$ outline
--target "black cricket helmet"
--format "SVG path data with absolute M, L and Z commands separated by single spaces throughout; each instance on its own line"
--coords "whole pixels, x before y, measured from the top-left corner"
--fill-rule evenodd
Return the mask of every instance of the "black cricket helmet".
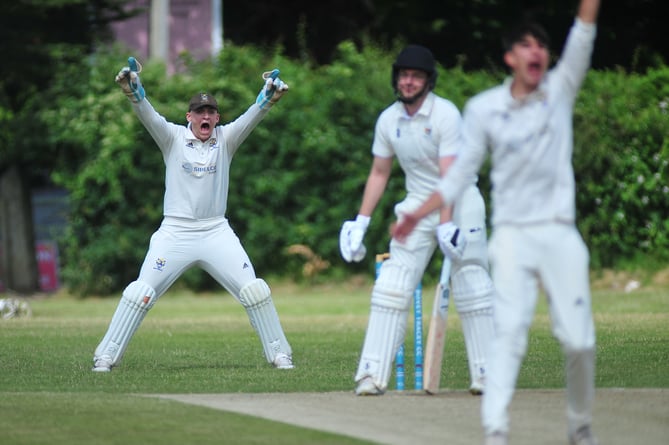
M 405 47 L 398 55 L 392 66 L 392 76 L 391 80 L 393 89 L 396 90 L 397 86 L 398 74 L 400 69 L 415 69 L 425 71 L 428 75 L 428 87 L 431 91 L 435 87 L 438 74 L 434 57 L 431 51 L 424 46 L 412 44 Z

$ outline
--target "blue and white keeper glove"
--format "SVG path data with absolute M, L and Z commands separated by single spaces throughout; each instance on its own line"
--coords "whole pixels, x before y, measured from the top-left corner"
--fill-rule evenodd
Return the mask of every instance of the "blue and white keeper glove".
M 364 236 L 369 225 L 371 217 L 362 215 L 357 215 L 356 220 L 344 222 L 340 232 L 340 251 L 342 256 L 345 261 L 350 263 L 351 261 L 358 262 L 362 260 L 366 254 L 366 248 L 363 243 Z
M 257 97 L 256 102 L 261 109 L 268 109 L 278 102 L 284 93 L 288 90 L 289 86 L 278 77 L 280 72 L 278 69 L 274 69 L 274 70 L 262 73 L 262 78 L 265 82 Z
M 139 72 L 141 72 L 142 68 L 141 64 L 133 57 L 128 57 L 128 66 L 121 69 L 115 79 L 126 95 L 133 103 L 138 103 L 145 98 L 145 92 L 139 77 Z
M 449 258 L 456 261 L 462 259 L 464 250 L 466 246 L 467 241 L 462 231 L 458 228 L 456 224 L 451 221 L 448 221 L 437 226 L 437 237 L 440 248 L 444 254 Z

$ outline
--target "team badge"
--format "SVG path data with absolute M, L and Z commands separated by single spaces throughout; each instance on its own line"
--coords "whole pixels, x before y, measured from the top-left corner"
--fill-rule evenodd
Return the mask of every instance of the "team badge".
M 157 258 L 155 262 L 155 264 L 153 268 L 154 270 L 163 271 L 166 265 L 166 260 L 162 258 Z

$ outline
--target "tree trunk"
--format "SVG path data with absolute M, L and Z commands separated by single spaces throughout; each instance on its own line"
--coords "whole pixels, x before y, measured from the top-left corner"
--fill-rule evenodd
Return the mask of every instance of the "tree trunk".
M 2 256 L 0 263 L 0 278 L 6 289 L 23 294 L 31 294 L 39 291 L 39 279 L 35 247 L 30 189 L 20 174 L 20 167 L 15 164 L 0 173 L 0 249 Z

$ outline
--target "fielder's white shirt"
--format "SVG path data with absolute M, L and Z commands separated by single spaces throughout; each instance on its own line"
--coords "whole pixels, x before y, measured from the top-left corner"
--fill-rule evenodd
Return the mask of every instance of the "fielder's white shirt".
M 255 103 L 249 107 L 247 111 L 232 122 L 216 126 L 210 139 L 204 142 L 195 137 L 188 126 L 171 123 L 155 111 L 147 98 L 132 106 L 140 120 L 157 144 L 162 153 L 166 169 L 165 175 L 164 216 L 198 220 L 204 220 L 225 217 L 229 186 L 229 169 L 233 156 L 241 144 L 267 113 L 268 109 L 261 109 Z
M 415 208 L 433 192 L 439 180 L 440 175 L 439 164 L 439 157 L 456 155 L 460 147 L 461 115 L 456 106 L 450 101 L 430 92 L 427 96 L 418 112 L 411 116 L 407 114 L 404 106 L 400 101 L 396 101 L 381 113 L 376 124 L 372 152 L 376 156 L 387 158 L 395 156 L 405 175 L 405 186 L 407 194 L 404 202 L 410 205 L 402 210 L 406 211 Z M 468 179 L 468 184 L 476 182 L 476 177 L 473 173 Z
M 523 224 L 550 221 L 574 222 L 575 218 L 575 183 L 572 165 L 573 141 L 573 104 L 589 67 L 596 33 L 596 25 L 582 22 L 577 18 L 571 29 L 559 62 L 548 72 L 539 88 L 532 94 L 520 101 L 511 97 L 510 78 L 503 84 L 478 94 L 468 101 L 463 114 L 463 151 L 439 184 L 438 190 L 445 202 L 452 203 L 466 186 L 469 177 L 480 168 L 488 149 L 491 153 L 492 217 L 492 224 Z

